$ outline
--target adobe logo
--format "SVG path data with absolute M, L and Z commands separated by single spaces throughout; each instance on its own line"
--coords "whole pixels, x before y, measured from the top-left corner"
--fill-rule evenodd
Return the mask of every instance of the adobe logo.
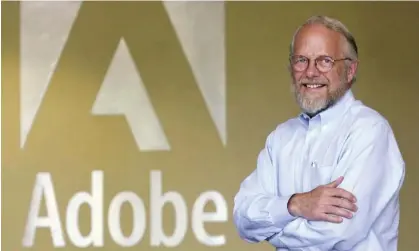
M 146 229 L 150 228 L 150 246 L 175 247 L 181 245 L 189 227 L 200 244 L 208 246 L 220 246 L 226 243 L 225 234 L 211 235 L 205 230 L 205 222 L 226 222 L 228 218 L 227 202 L 221 193 L 215 190 L 203 191 L 194 200 L 189 210 L 183 195 L 176 191 L 164 191 L 162 187 L 162 170 L 150 170 L 149 204 L 132 191 L 121 191 L 111 198 L 109 204 L 105 203 L 104 172 L 94 169 L 91 173 L 91 184 L 90 191 L 80 191 L 74 194 L 65 205 L 58 205 L 52 174 L 45 172 L 40 172 L 36 175 L 22 241 L 23 247 L 32 247 L 35 243 L 36 232 L 40 228 L 50 229 L 52 242 L 55 247 L 65 247 L 71 243 L 78 248 L 93 247 L 101 247 L 105 246 L 104 231 L 108 231 L 114 243 L 122 247 L 133 247 L 143 240 Z M 20 108 L 21 136 L 20 147 L 24 147 L 43 101 L 56 68 L 60 61 L 60 56 L 72 34 L 73 23 L 77 21 L 80 12 L 89 3 L 71 2 L 20 2 L 21 14 L 21 69 Z M 220 146 L 227 144 L 226 126 L 224 2 L 164 2 L 163 5 L 178 39 L 209 112 L 220 139 Z M 100 88 L 92 103 L 90 113 L 94 116 L 124 116 L 140 151 L 171 151 L 170 138 L 166 137 L 158 116 L 154 109 L 141 75 L 141 71 L 130 51 L 128 40 L 121 35 L 117 48 L 102 53 L 109 55 L 109 65 Z M 129 234 L 124 234 L 121 229 L 120 214 L 123 203 L 131 205 L 134 220 L 133 228 Z M 168 204 L 174 207 L 175 225 L 171 234 L 164 233 L 163 229 L 162 208 Z M 82 234 L 79 227 L 79 212 L 82 205 L 88 205 L 91 215 L 91 227 L 89 234 Z M 204 212 L 204 206 L 211 201 L 215 206 L 214 212 Z M 47 216 L 40 216 L 41 204 L 47 208 Z M 64 208 L 64 214 L 60 215 L 58 208 Z M 77 37 L 82 44 L 84 37 Z
M 21 56 L 20 117 L 20 145 L 23 149 L 48 88 L 61 54 L 71 34 L 71 30 L 80 10 L 85 5 L 77 1 L 69 2 L 21 2 Z M 193 75 L 205 101 L 221 143 L 225 146 L 227 142 L 226 123 L 225 44 L 224 23 L 224 2 L 175 2 L 169 1 L 163 3 L 165 9 L 192 70 Z M 120 115 L 125 116 L 129 128 L 140 151 L 165 151 L 170 150 L 170 140 L 166 136 L 162 128 L 159 118 L 154 109 L 142 79 L 141 72 L 132 56 L 123 35 L 116 50 L 106 51 L 112 58 L 100 89 L 97 94 L 90 112 L 94 116 L 109 116 Z

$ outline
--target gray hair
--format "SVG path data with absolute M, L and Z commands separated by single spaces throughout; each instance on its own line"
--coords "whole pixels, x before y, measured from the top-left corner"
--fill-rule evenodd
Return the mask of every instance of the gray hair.
M 347 47 L 346 46 L 345 56 L 353 60 L 358 60 L 358 48 L 354 37 L 345 25 L 340 21 L 336 19 L 326 16 L 312 16 L 301 25 L 296 31 L 293 36 L 292 41 L 290 47 L 290 57 L 293 53 L 294 49 L 294 44 L 295 38 L 299 31 L 305 26 L 311 24 L 319 24 L 329 29 L 337 32 L 341 34 L 345 38 Z M 355 83 L 355 76 L 351 83 Z

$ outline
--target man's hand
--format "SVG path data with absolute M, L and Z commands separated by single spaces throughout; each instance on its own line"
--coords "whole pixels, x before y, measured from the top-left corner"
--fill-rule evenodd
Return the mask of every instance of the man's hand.
M 317 221 L 325 221 L 335 223 L 339 223 L 343 221 L 342 216 L 349 219 L 352 218 L 352 212 L 357 212 L 357 206 L 355 205 L 356 199 L 354 195 L 340 188 L 336 188 L 343 182 L 343 177 L 340 177 L 329 184 L 320 186 L 309 192 L 293 195 L 289 201 L 288 205 L 288 209 L 291 215 L 298 217 L 302 217 L 308 220 Z

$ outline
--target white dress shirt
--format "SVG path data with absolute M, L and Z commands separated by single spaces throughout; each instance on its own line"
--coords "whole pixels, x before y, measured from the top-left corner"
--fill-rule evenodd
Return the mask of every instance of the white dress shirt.
M 279 125 L 267 138 L 265 147 L 258 156 L 256 169 L 243 181 L 234 200 L 234 222 L 241 238 L 252 243 L 268 241 L 278 250 L 307 251 L 397 251 L 399 217 L 399 194 L 405 175 L 405 165 L 390 125 L 379 113 L 355 100 L 350 89 L 335 105 L 310 119 L 303 114 Z M 344 176 L 344 180 L 339 187 L 353 193 L 357 199 L 358 210 L 351 219 L 344 218 L 343 223 L 332 223 L 320 221 L 311 221 L 290 215 L 286 206 L 291 195 L 310 191 L 318 186 L 332 182 L 340 176 Z

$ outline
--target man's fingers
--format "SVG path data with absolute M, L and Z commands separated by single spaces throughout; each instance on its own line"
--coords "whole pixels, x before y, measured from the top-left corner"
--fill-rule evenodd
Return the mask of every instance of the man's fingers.
M 339 188 L 332 188 L 334 189 L 330 189 L 330 196 L 342 198 L 346 199 L 351 202 L 354 203 L 357 201 L 355 196 L 351 193 L 343 189 Z
M 340 217 L 344 217 L 348 219 L 351 219 L 353 215 L 352 213 L 345 209 L 339 207 L 333 206 L 326 206 L 325 209 L 325 213 L 329 214 L 327 215 L 332 215 Z
M 357 207 L 354 203 L 346 199 L 342 198 L 332 197 L 334 198 L 330 198 L 330 202 L 329 200 L 330 205 L 341 208 L 352 211 L 352 212 L 356 212 L 358 208 Z
M 332 182 L 326 185 L 326 187 L 330 187 L 335 188 L 339 186 L 342 182 L 344 178 L 345 177 L 341 176 Z
M 342 217 L 336 216 L 338 215 L 328 214 L 326 213 L 322 215 L 322 219 L 320 219 L 327 222 L 336 223 L 341 223 L 343 221 Z

